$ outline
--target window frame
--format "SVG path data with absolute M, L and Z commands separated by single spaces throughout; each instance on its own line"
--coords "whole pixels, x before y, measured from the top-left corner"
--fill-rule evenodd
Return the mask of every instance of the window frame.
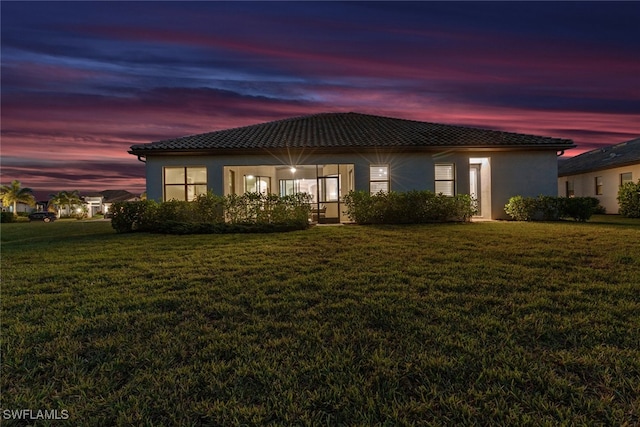
M 565 195 L 568 199 L 569 198 L 575 197 L 575 192 L 574 183 L 572 180 L 568 180 L 566 181 L 565 182 Z
M 594 179 L 595 188 L 594 188 L 596 196 L 603 195 L 603 177 L 601 176 L 596 176 Z
M 187 166 L 163 166 L 163 201 L 177 200 L 180 201 L 194 201 L 199 195 L 206 194 L 208 190 L 208 172 L 205 165 L 191 165 Z M 167 171 L 172 169 L 182 169 L 183 177 L 183 182 L 167 183 Z M 189 182 L 189 169 L 200 169 L 204 170 L 204 181 L 197 181 Z M 178 199 L 174 198 L 168 199 L 167 196 L 167 188 L 177 188 L 182 186 L 184 199 Z M 189 200 L 189 187 L 193 187 L 193 197 Z M 204 186 L 204 192 L 198 191 L 198 187 L 201 187 Z
M 247 193 L 270 194 L 271 194 L 271 176 L 256 175 L 250 174 L 245 174 L 243 177 L 243 181 L 244 192 Z M 252 176 L 255 180 L 255 184 L 258 188 L 255 189 L 259 191 L 248 191 L 247 182 L 247 177 Z M 267 187 L 265 192 L 260 191 L 259 186 L 257 186 L 258 182 L 261 182 L 262 180 L 266 180 Z
M 452 197 L 456 195 L 456 165 L 452 161 L 447 163 L 434 163 L 434 192 L 437 194 L 441 193 L 447 196 Z M 452 178 L 444 179 L 438 179 L 437 168 L 442 166 L 451 167 L 451 174 Z M 438 183 L 451 183 L 451 194 L 446 194 L 443 192 L 437 190 Z
M 369 191 L 371 195 L 376 194 L 379 192 L 388 193 L 391 191 L 390 184 L 390 164 L 369 164 Z M 386 169 L 385 176 L 386 174 L 386 179 L 372 179 L 372 172 L 375 168 L 379 169 L 382 168 Z M 384 182 L 386 185 L 386 190 L 379 190 L 374 193 L 372 189 L 372 184 L 379 184 Z
M 631 172 L 625 172 L 620 174 L 620 186 L 622 186 L 626 183 L 631 182 L 633 183 L 633 173 Z M 628 179 L 625 179 L 624 176 L 625 176 L 628 175 Z
M 295 178 L 293 179 L 279 179 L 279 194 L 281 197 L 299 194 L 300 192 L 300 179 Z M 287 184 L 290 184 L 293 192 L 290 195 L 287 191 Z M 284 188 L 284 193 L 283 191 Z

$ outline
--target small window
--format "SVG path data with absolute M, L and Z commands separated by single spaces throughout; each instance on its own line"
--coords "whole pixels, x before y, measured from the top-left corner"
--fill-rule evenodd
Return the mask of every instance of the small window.
M 207 171 L 205 166 L 198 166 L 194 167 L 164 167 L 164 200 L 192 201 L 198 196 L 207 193 Z
M 572 181 L 566 181 L 565 184 L 566 193 L 566 197 L 570 198 L 575 196 L 574 186 L 574 182 Z
M 389 192 L 390 188 L 389 169 L 389 165 L 370 165 L 370 194 L 376 194 L 379 192 Z
M 626 172 L 628 173 L 624 173 L 620 174 L 620 184 L 621 186 L 629 182 L 633 182 L 632 173 L 633 172 Z
M 602 176 L 599 176 L 595 177 L 595 195 L 603 195 L 603 180 Z
M 455 166 L 452 162 L 448 164 L 435 164 L 435 193 L 437 194 L 441 193 L 448 196 L 455 196 Z

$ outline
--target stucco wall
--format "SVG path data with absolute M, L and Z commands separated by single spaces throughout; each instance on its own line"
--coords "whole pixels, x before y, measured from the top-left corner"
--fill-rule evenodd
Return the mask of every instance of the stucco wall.
M 492 183 L 492 216 L 496 219 L 507 219 L 511 218 L 504 212 L 504 207 L 511 196 L 518 195 L 525 197 L 534 197 L 540 195 L 557 195 L 557 157 L 554 151 L 524 151 L 522 152 L 501 152 L 493 153 L 491 157 Z
M 566 196 L 566 181 L 572 181 L 574 186 L 574 196 L 579 197 L 595 197 L 599 199 L 601 205 L 605 207 L 607 213 L 616 214 L 620 211 L 617 199 L 618 190 L 620 185 L 620 175 L 623 173 L 631 172 L 633 182 L 637 182 L 640 177 L 640 164 L 626 166 L 580 174 L 559 177 L 557 180 L 557 192 L 559 196 Z M 596 195 L 596 189 L 595 180 L 598 176 L 602 177 L 602 195 Z
M 434 163 L 455 163 L 456 194 L 469 194 L 469 158 L 488 158 L 490 165 L 491 177 L 482 183 L 491 185 L 491 219 L 508 218 L 504 212 L 504 206 L 510 197 L 515 195 L 536 196 L 540 194 L 553 195 L 557 194 L 557 159 L 554 151 L 490 152 L 473 151 L 449 152 L 395 153 L 358 153 L 313 155 L 284 158 L 270 155 L 232 156 L 147 156 L 147 195 L 149 199 L 162 200 L 163 194 L 163 166 L 206 166 L 208 186 L 215 194 L 224 194 L 224 166 L 239 165 L 291 165 L 332 164 L 343 163 L 354 164 L 354 180 L 356 190 L 369 190 L 369 166 L 373 164 L 389 164 L 391 181 L 390 186 L 392 191 L 425 190 L 434 190 Z M 272 191 L 277 191 L 277 183 L 272 181 Z

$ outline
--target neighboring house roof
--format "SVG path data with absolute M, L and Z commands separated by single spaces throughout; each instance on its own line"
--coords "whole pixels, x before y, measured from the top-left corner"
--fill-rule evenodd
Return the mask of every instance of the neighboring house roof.
M 291 118 L 248 126 L 170 139 L 144 144 L 132 145 L 129 153 L 143 156 L 148 153 L 156 153 L 240 151 L 245 152 L 253 150 L 303 148 L 321 149 L 386 148 L 503 148 L 507 147 L 532 148 L 542 148 L 564 150 L 575 146 L 571 140 L 443 124 L 424 122 L 355 113 L 325 113 Z
M 110 203 L 122 201 L 127 201 L 136 199 L 140 196 L 138 196 L 125 190 L 105 190 L 98 192 L 86 194 L 85 193 L 84 197 L 103 197 L 102 203 Z
M 105 190 L 100 192 L 104 197 L 104 203 L 111 203 L 123 201 L 128 201 L 133 199 L 137 199 L 139 196 L 136 195 L 125 190 Z
M 633 164 L 640 163 L 640 137 L 632 140 L 610 146 L 589 151 L 568 159 L 560 161 L 558 167 L 558 175 L 563 176 L 572 175 Z

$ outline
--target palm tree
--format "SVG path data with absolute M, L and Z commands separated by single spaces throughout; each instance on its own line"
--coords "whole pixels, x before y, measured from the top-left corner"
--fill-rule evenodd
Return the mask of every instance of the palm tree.
M 65 202 L 64 197 L 61 192 L 57 192 L 59 193 L 52 194 L 48 197 L 50 197 L 49 202 L 49 206 L 55 206 L 56 212 L 57 210 L 58 218 L 62 216 L 61 208 L 64 204 Z
M 32 193 L 32 189 L 26 187 L 22 188 L 21 184 L 18 180 L 14 180 L 10 185 L 3 185 L 0 189 L 0 197 L 4 205 L 13 205 L 13 213 L 15 217 L 17 214 L 17 203 L 24 203 L 32 207 L 35 206 L 35 198 Z
M 56 206 L 58 210 L 58 216 L 61 216 L 61 208 L 66 205 L 67 209 L 67 214 L 71 216 L 71 209 L 73 205 L 77 205 L 82 203 L 78 190 L 72 191 L 61 191 L 55 194 L 50 195 L 50 202 Z

